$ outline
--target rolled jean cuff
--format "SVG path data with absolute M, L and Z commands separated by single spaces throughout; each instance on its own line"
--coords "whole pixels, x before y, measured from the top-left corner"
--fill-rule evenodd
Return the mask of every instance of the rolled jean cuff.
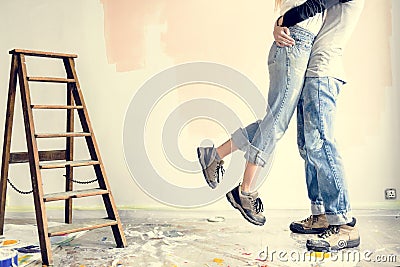
M 338 213 L 334 214 L 326 213 L 327 220 L 330 225 L 341 225 L 346 224 L 352 222 L 353 217 L 352 216 L 349 212 L 341 212 L 343 213 Z
M 244 156 L 247 161 L 258 166 L 264 167 L 266 164 L 269 158 L 267 154 L 259 149 L 253 146 L 250 142 L 245 130 L 242 128 L 240 128 L 237 130 L 231 135 L 232 141 L 237 148 L 245 152 Z
M 314 202 L 315 203 L 311 203 L 311 211 L 312 215 L 318 215 L 325 214 L 325 209 L 323 204 L 322 203 L 318 203 Z
M 268 158 L 266 154 L 260 150 L 251 145 L 250 145 L 246 151 L 244 156 L 247 161 L 251 163 L 261 167 L 265 167 Z
M 252 144 L 250 144 L 248 136 L 246 132 L 243 128 L 240 128 L 236 130 L 231 136 L 232 141 L 237 148 L 243 151 L 246 151 L 247 147 L 248 147 Z

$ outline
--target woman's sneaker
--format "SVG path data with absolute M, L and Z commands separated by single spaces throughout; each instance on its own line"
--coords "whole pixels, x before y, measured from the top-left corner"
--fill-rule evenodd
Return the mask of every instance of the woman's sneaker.
M 292 222 L 290 225 L 290 229 L 293 233 L 308 234 L 318 234 L 323 232 L 328 228 L 329 224 L 328 222 L 325 214 L 320 214 L 322 215 L 312 215 L 304 220 Z
M 322 233 L 317 236 L 321 239 L 315 239 L 307 240 L 306 246 L 308 250 L 317 251 L 326 251 L 339 250 L 347 248 L 353 248 L 359 246 L 360 242 L 360 238 L 358 230 L 355 225 L 356 221 L 354 217 L 351 223 L 340 225 L 331 225 Z
M 198 159 L 201 166 L 203 174 L 208 185 L 213 189 L 215 189 L 223 176 L 225 171 L 223 167 L 224 162 L 219 157 L 214 147 L 198 147 L 197 150 Z
M 261 200 L 258 196 L 258 193 L 256 192 L 246 194 L 242 193 L 239 185 L 231 191 L 226 194 L 228 200 L 234 208 L 238 209 L 244 218 L 251 223 L 261 226 L 265 224 L 266 218 L 262 215 L 263 209 L 263 205 Z

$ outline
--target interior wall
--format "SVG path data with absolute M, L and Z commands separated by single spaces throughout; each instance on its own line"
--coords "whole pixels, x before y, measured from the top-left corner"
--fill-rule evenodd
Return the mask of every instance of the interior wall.
M 193 61 L 215 62 L 234 68 L 247 76 L 259 89 L 262 95 L 267 96 L 268 75 L 266 59 L 272 39 L 272 26 L 275 19 L 273 1 L 256 0 L 251 3 L 235 1 L 202 1 L 130 0 L 44 1 L 15 0 L 0 2 L 0 37 L 0 131 L 4 133 L 4 125 L 10 62 L 9 50 L 20 48 L 76 53 L 78 57 L 76 63 L 81 85 L 116 202 L 121 207 L 170 208 L 145 194 L 133 180 L 125 162 L 122 139 L 125 114 L 132 98 L 144 82 L 157 73 L 176 64 Z M 399 207 L 398 201 L 384 201 L 385 188 L 395 188 L 400 194 L 400 180 L 398 176 L 399 142 L 399 65 L 400 29 L 399 25 L 400 5 L 397 0 L 368 0 L 358 25 L 345 52 L 345 64 L 349 82 L 342 91 L 338 105 L 337 138 L 343 153 L 352 204 L 354 208 Z M 269 176 L 259 191 L 266 208 L 308 208 L 302 162 L 297 151 L 294 119 L 286 134 L 279 144 Z M 168 180 L 187 186 L 200 186 L 203 178 L 199 172 L 188 174 L 172 167 L 162 153 L 160 133 L 163 115 L 170 113 L 172 108 L 189 99 L 198 98 L 214 99 L 228 106 L 240 116 L 243 124 L 250 123 L 254 118 L 237 98 L 209 86 L 200 86 L 193 91 L 178 90 L 155 110 L 154 121 L 149 121 L 147 148 L 156 169 Z M 188 125 L 177 142 L 184 157 L 195 161 L 194 148 L 205 139 L 211 139 L 218 145 L 230 136 L 223 127 L 206 122 Z M 14 152 L 25 148 L 20 102 L 17 102 L 12 148 Z M 19 195 L 9 188 L 7 205 L 11 208 L 32 208 L 32 197 Z M 11 174 L 11 179 L 22 189 L 30 189 L 29 175 L 26 167 L 17 167 Z M 47 131 L 50 123 L 63 128 L 63 117 L 47 116 L 42 113 L 37 115 L 38 125 Z M 40 95 L 33 99 L 43 103 L 54 102 L 54 98 L 64 98 L 61 89 L 55 92 Z M 50 191 L 62 190 L 63 178 L 46 177 L 45 184 Z M 44 63 L 33 61 L 29 72 L 49 74 L 49 66 Z M 207 209 L 224 209 L 230 207 L 223 199 L 202 208 Z M 77 205 L 88 207 L 98 207 L 98 201 L 88 201 Z M 52 75 L 62 75 L 62 68 L 50 67 Z M 225 177 L 225 179 L 239 179 L 242 173 L 237 173 L 237 177 Z M 83 179 L 90 176 L 89 172 L 81 172 Z

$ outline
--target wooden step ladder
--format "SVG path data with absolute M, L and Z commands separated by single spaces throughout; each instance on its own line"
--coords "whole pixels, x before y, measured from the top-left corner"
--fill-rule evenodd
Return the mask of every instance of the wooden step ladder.
M 0 234 L 3 234 L 5 211 L 7 183 L 10 163 L 29 163 L 35 209 L 37 225 L 43 265 L 53 265 L 50 237 L 103 227 L 111 226 L 117 247 L 126 247 L 126 241 L 121 223 L 106 175 L 104 166 L 101 158 L 82 93 L 75 68 L 74 58 L 78 55 L 15 49 L 9 52 L 12 56 L 6 117 L 2 161 L 0 187 Z M 72 199 L 101 195 L 107 214 L 107 218 L 95 220 L 89 222 L 76 224 L 72 223 Z M 31 82 L 58 83 L 65 83 L 67 91 L 66 105 L 32 105 L 29 84 Z M 54 110 L 66 110 L 67 116 L 66 133 L 36 133 L 33 115 L 33 109 Z M 33 57 L 53 58 L 62 60 L 66 71 L 66 78 L 40 77 L 31 77 L 27 75 L 26 56 Z M 27 146 L 27 152 L 10 153 L 15 101 L 17 90 L 17 79 L 20 88 Z M 41 170 L 54 168 L 65 168 L 66 183 L 65 192 L 48 194 L 44 193 Z M 92 165 L 98 182 L 98 188 L 73 191 L 73 168 Z M 45 202 L 65 200 L 65 225 L 54 227 L 48 227 Z M 66 146 L 64 150 L 38 151 L 37 138 L 62 138 L 66 138 Z M 74 141 L 75 137 L 84 137 L 90 156 L 89 160 L 74 160 Z M 74 132 L 74 114 L 76 110 L 82 127 L 83 132 Z

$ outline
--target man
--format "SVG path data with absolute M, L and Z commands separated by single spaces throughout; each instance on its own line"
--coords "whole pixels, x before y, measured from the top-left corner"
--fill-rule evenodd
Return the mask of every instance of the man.
M 306 179 L 308 194 L 311 204 L 312 215 L 304 220 L 291 223 L 290 228 L 292 232 L 306 234 L 319 233 L 319 239 L 307 240 L 306 246 L 310 250 L 318 251 L 337 250 L 345 248 L 357 247 L 360 243 L 359 233 L 355 226 L 356 220 L 349 215 L 350 207 L 342 161 L 334 137 L 334 121 L 336 110 L 336 101 L 341 88 L 345 81 L 345 76 L 343 68 L 343 50 L 358 20 L 364 5 L 364 0 L 353 0 L 328 8 L 324 24 L 314 42 L 307 71 L 302 93 L 297 108 L 298 147 L 301 155 L 305 161 Z M 289 35 L 290 15 L 293 10 L 289 10 L 283 17 L 279 19 L 274 30 L 274 38 L 279 46 L 290 46 L 295 42 Z M 291 16 L 295 18 L 297 13 Z
M 244 129 L 240 128 L 232 134 L 232 138 L 218 147 L 198 147 L 197 152 L 199 161 L 206 181 L 211 188 L 216 188 L 224 172 L 223 167 L 223 158 L 237 149 L 245 151 L 246 165 L 242 183 L 226 194 L 227 198 L 231 205 L 239 211 L 247 221 L 256 225 L 264 225 L 266 219 L 263 213 L 263 204 L 256 191 L 251 190 L 259 168 L 264 166 L 275 146 L 275 142 L 283 135 L 296 108 L 300 96 L 308 61 L 311 54 L 311 45 L 315 37 L 305 49 L 290 49 L 290 53 L 278 53 L 278 49 L 273 46 L 274 52 L 269 54 L 274 57 L 279 54 L 279 56 L 288 55 L 290 59 L 284 59 L 286 64 L 276 63 L 275 58 L 271 59 L 271 65 L 275 66 L 280 72 L 274 71 L 274 77 L 270 86 L 273 90 L 269 90 L 268 103 L 271 108 L 264 119 L 251 124 Z M 294 44 L 292 38 L 288 35 L 290 26 L 297 26 L 297 30 L 303 26 L 312 29 L 314 25 L 318 25 L 320 18 L 322 26 L 323 16 L 318 14 L 332 6 L 349 0 L 307 0 L 302 4 L 289 10 L 278 19 L 276 25 L 285 27 L 278 27 L 282 33 L 276 43 L 281 46 Z M 306 50 L 307 54 L 306 58 L 299 55 Z M 297 39 L 301 40 L 307 35 L 303 35 Z M 285 79 L 291 73 L 290 83 L 288 82 L 289 78 Z M 318 34 L 319 26 L 314 34 Z

